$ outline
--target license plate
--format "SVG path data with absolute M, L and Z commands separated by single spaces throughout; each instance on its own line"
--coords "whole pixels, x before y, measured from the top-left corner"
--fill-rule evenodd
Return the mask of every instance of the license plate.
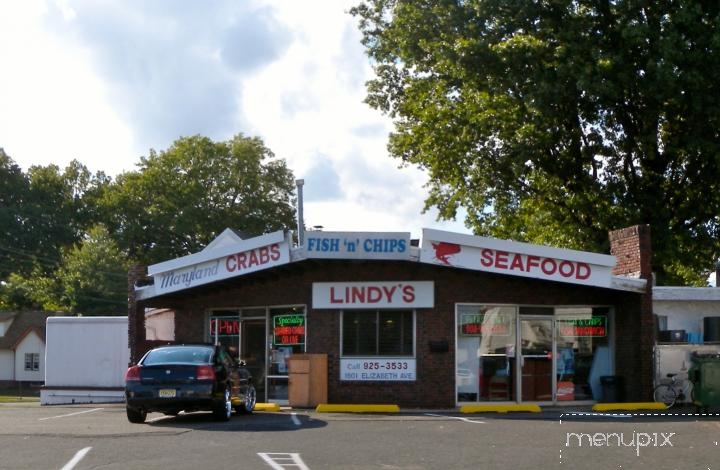
M 172 398 L 176 397 L 176 390 L 174 389 L 160 389 L 158 395 L 161 398 Z

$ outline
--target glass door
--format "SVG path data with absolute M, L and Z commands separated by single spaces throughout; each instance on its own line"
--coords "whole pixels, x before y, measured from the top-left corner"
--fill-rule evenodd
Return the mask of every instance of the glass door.
M 267 373 L 265 340 L 266 336 L 266 319 L 253 319 L 251 320 L 242 320 L 240 328 L 240 358 L 246 362 L 248 371 L 252 374 L 255 387 L 257 393 L 258 401 L 266 401 L 265 393 L 266 389 L 266 377 Z
M 518 359 L 520 363 L 518 384 L 520 388 L 518 396 L 520 396 L 522 401 L 541 402 L 550 402 L 554 401 L 553 386 L 553 344 L 554 322 L 552 318 L 542 317 L 520 317 L 520 353 Z
M 305 328 L 306 320 L 304 307 L 283 307 L 270 309 L 270 329 L 268 339 L 269 349 L 269 372 L 267 378 L 267 400 L 283 404 L 289 402 L 289 359 L 294 354 L 302 354 L 305 349 Z

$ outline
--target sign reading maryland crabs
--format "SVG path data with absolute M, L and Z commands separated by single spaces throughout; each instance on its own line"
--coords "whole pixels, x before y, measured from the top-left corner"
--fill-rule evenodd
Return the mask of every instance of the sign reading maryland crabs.
M 615 263 L 614 256 L 544 246 L 441 231 L 430 229 L 423 229 L 423 237 L 420 258 L 422 262 L 511 275 L 602 287 L 610 287 L 612 278 L 612 269 Z
M 154 278 L 154 286 L 156 295 L 182 290 L 217 281 L 288 263 L 290 258 L 290 242 L 283 230 L 269 234 L 209 249 L 183 257 L 161 263 L 148 267 L 148 274 Z

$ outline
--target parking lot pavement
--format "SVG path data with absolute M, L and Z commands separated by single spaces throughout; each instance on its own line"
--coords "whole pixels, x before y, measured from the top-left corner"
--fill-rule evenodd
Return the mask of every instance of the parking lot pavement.
M 713 468 L 720 455 L 717 433 L 720 429 L 720 418 L 715 414 L 697 415 L 691 407 L 667 410 L 663 412 L 597 413 L 590 407 L 545 407 L 539 412 L 461 414 L 460 410 L 403 409 L 393 413 L 320 413 L 313 409 L 292 409 L 285 407 L 276 412 L 261 411 L 247 416 L 234 416 L 229 422 L 215 422 L 211 413 L 182 413 L 175 418 L 152 412 L 145 424 L 132 424 L 127 421 L 124 404 L 43 405 L 35 404 L 0 405 L 0 463 L 0 467 L 16 469 L 59 468 L 78 452 L 91 448 L 79 468 L 100 468 L 195 469 L 201 466 L 238 468 L 238 462 L 255 462 L 242 468 L 271 468 L 260 456 L 297 455 L 311 468 L 382 468 L 451 469 L 478 468 L 503 470 L 510 468 L 583 468 Z M 601 436 L 624 436 L 622 445 Z M 648 437 L 658 438 L 650 446 Z
M 330 412 L 318 412 L 314 409 L 294 409 L 287 407 L 273 407 L 271 411 L 257 411 L 255 415 L 272 415 L 305 416 L 309 419 L 329 421 L 338 420 L 425 420 L 433 418 L 463 418 L 479 420 L 536 420 L 562 422 L 610 421 L 665 422 L 720 421 L 720 412 L 698 413 L 693 406 L 677 407 L 665 410 L 645 410 L 596 412 L 588 405 L 567 407 L 542 407 L 539 412 L 498 412 L 464 413 L 457 409 L 400 409 L 394 412 L 373 412 L 365 413 L 336 411 Z M 9 425 L 0 427 L 0 435 L 69 433 L 79 435 L 115 435 L 145 433 L 172 433 L 183 432 L 182 426 L 171 428 L 159 425 L 146 426 L 129 423 L 125 415 L 124 403 L 59 405 L 41 406 L 38 402 L 0 404 L 0 420 Z M 148 417 L 147 424 L 161 423 L 168 418 L 158 413 L 150 413 Z
M 591 404 L 582 406 L 552 407 L 542 407 L 539 412 L 475 413 L 471 416 L 482 416 L 488 419 L 523 419 L 527 420 L 576 421 L 628 420 L 641 421 L 677 421 L 720 420 L 720 410 L 710 410 L 710 412 L 698 412 L 695 407 L 691 405 L 674 407 L 669 409 L 645 409 L 596 411 Z
M 139 427 L 128 422 L 125 415 L 125 405 L 116 403 L 110 404 L 87 404 L 42 406 L 37 403 L 24 403 L 0 404 L 0 421 L 7 425 L 0 426 L 0 435 L 60 435 L 93 436 L 135 434 L 139 432 L 156 433 L 163 432 L 168 433 L 167 429 L 144 426 Z

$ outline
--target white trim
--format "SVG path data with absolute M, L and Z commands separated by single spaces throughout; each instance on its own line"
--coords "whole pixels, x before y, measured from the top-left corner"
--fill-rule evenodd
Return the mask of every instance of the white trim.
M 644 293 L 646 289 L 647 285 L 647 280 L 645 279 L 627 277 L 617 276 L 613 276 L 611 280 L 610 287 L 611 289 L 625 291 L 640 293 Z
M 615 290 L 641 293 L 646 290 L 647 280 L 623 276 L 614 276 L 610 273 L 616 262 L 615 256 L 602 254 L 464 234 L 433 229 L 424 228 L 421 247 L 407 245 L 403 253 L 384 254 L 379 256 L 425 263 L 429 264 L 494 272 L 503 275 L 518 276 L 555 281 L 570 284 L 593 286 Z M 272 268 L 279 264 L 290 263 L 316 257 L 336 257 L 336 253 L 322 255 L 306 253 L 306 247 L 292 247 L 288 234 L 282 230 L 246 240 L 241 239 L 233 232 L 227 229 L 202 251 L 149 266 L 148 275 L 155 278 L 155 285 L 136 287 L 135 291 L 138 301 L 169 293 L 168 288 L 157 285 L 157 275 L 191 268 L 208 268 L 210 262 L 220 260 L 225 257 L 278 243 L 286 243 L 287 257 L 283 256 L 280 263 L 257 266 L 251 271 L 234 274 L 241 275 L 254 271 Z M 482 249 L 495 251 L 499 256 L 512 255 L 515 262 L 523 264 L 523 269 L 506 269 L 502 266 L 485 266 L 475 261 L 478 251 Z M 443 242 L 467 247 L 470 257 L 459 258 L 452 262 L 440 262 L 432 248 L 432 241 Z M 404 232 L 328 232 L 315 234 L 318 238 L 354 236 L 363 239 L 378 236 L 409 236 Z M 563 275 L 539 273 L 536 265 L 538 260 L 545 260 L 561 262 L 566 269 Z M 346 254 L 338 259 L 377 259 L 378 253 L 359 253 L 355 257 Z M 708 295 L 707 300 L 713 300 L 716 294 L 720 301 L 720 289 Z M 193 284 L 201 284 L 215 281 L 209 274 L 203 282 Z M 577 269 L 575 277 L 566 271 L 572 268 Z M 581 277 L 579 269 L 584 270 Z M 454 255 L 448 255 L 451 261 Z
M 686 287 L 654 286 L 652 293 L 653 300 L 684 301 L 720 301 L 720 288 L 716 287 Z
M 221 246 L 215 249 L 205 250 L 178 258 L 155 264 L 148 267 L 148 275 L 153 276 L 162 273 L 200 264 L 204 262 L 215 260 L 236 253 L 248 251 L 257 248 L 285 241 L 286 236 L 284 230 L 280 230 L 275 232 L 257 237 L 247 240 L 242 240 L 235 244 L 231 245 Z
M 514 241 L 483 237 L 431 229 L 423 228 L 423 243 L 427 240 L 441 241 L 479 248 L 488 248 L 522 254 L 530 254 L 548 258 L 553 258 L 572 261 L 580 261 L 596 265 L 612 267 L 616 264 L 615 256 L 583 251 L 559 248 Z
M 420 260 L 424 263 L 486 272 L 566 283 L 607 288 L 612 286 L 612 269 L 615 264 L 614 256 L 530 244 L 427 229 L 423 229 L 424 233 Z
M 222 232 L 201 251 L 211 250 L 220 247 L 238 243 L 244 240 L 230 228 L 227 228 Z

